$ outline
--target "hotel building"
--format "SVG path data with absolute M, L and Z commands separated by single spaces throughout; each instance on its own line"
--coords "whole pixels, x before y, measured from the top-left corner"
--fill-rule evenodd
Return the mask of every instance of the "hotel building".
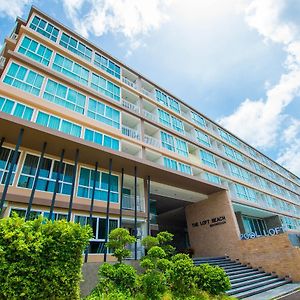
M 300 263 L 299 243 L 300 221 L 300 179 L 296 176 L 192 107 L 169 92 L 36 8 L 32 7 L 26 21 L 18 18 L 10 36 L 6 38 L 0 56 L 0 189 L 2 217 L 9 216 L 14 211 L 29 218 L 42 214 L 52 219 L 66 219 L 83 224 L 88 224 L 90 213 L 94 236 L 90 243 L 89 261 L 98 261 L 103 259 L 108 231 L 119 226 L 127 227 L 139 239 L 133 247 L 133 257 L 139 258 L 143 251 L 139 240 L 149 233 L 154 234 L 160 230 L 167 230 L 175 234 L 174 244 L 178 250 L 192 248 L 195 256 L 217 256 L 226 255 L 244 262 L 300 280 L 300 271 L 294 266 L 297 259 Z

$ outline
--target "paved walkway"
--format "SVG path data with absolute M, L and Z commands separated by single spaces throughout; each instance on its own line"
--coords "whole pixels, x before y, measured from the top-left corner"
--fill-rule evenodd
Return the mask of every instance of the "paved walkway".
M 295 293 L 297 294 L 288 295 L 284 297 L 279 296 L 284 295 L 292 292 L 298 289 L 300 289 L 300 284 L 298 283 L 291 283 L 276 288 L 274 289 L 260 294 L 245 298 L 245 300 L 269 300 L 273 299 L 290 300 L 300 300 L 300 292 Z

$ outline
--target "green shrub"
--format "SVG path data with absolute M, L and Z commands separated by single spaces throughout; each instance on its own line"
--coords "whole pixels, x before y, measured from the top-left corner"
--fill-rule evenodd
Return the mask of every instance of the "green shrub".
M 159 246 L 159 242 L 157 238 L 153 236 L 146 236 L 142 241 L 142 245 L 144 246 L 146 250 L 148 250 L 152 247 L 155 246 Z
M 107 247 L 113 249 L 113 256 L 115 256 L 118 260 L 121 263 L 123 259 L 129 257 L 131 252 L 127 249 L 126 248 L 127 245 L 134 243 L 136 239 L 132 236 L 130 234 L 128 230 L 124 228 L 117 228 L 113 230 L 112 230 L 110 234 L 109 235 L 109 242 L 105 243 Z
M 141 290 L 146 299 L 153 300 L 157 300 L 161 299 L 162 295 L 166 292 L 167 288 L 167 281 L 165 276 L 164 273 L 160 272 L 156 270 L 148 270 L 142 275 L 141 276 Z
M 196 266 L 197 284 L 198 288 L 202 290 L 206 291 L 213 295 L 216 295 L 221 294 L 230 289 L 231 286 L 230 281 L 228 277 L 223 269 L 217 266 L 212 266 L 208 264 L 203 264 L 197 267 Z
M 123 264 L 124 263 L 118 263 L 113 265 L 108 263 L 105 263 L 99 267 L 99 282 L 95 289 L 92 291 L 91 296 L 100 296 L 109 295 L 115 292 L 122 293 L 128 297 L 136 292 L 138 284 L 138 278 L 136 270 L 132 266 Z
M 193 262 L 188 255 L 184 254 L 178 254 L 173 256 L 171 260 L 172 263 L 169 270 L 169 284 L 173 293 L 179 297 L 186 297 L 193 294 L 195 292 L 196 284 L 196 276 L 195 267 Z
M 156 237 L 150 236 L 145 237 L 142 241 L 142 245 L 144 246 L 146 250 L 150 250 L 153 247 L 158 246 L 162 248 L 165 252 L 167 257 L 170 258 L 175 252 L 175 248 L 171 245 L 170 244 L 172 241 L 174 236 L 173 234 L 166 231 L 162 231 L 164 232 L 159 232 Z
M 13 217 L 1 219 L 0 222 L 0 299 L 80 299 L 79 285 L 81 278 L 82 254 L 88 243 L 92 235 L 91 227 L 82 227 L 78 224 L 64 221 L 60 221 L 50 222 L 42 219 L 41 217 L 32 221 L 27 221 L 14 215 Z

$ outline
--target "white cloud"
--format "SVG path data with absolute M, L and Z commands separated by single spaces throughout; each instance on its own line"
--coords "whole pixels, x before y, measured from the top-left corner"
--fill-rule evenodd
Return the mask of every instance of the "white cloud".
M 64 7 L 68 16 L 72 22 L 76 30 L 81 34 L 86 37 L 92 34 L 99 36 L 109 32 L 122 34 L 129 42 L 132 51 L 143 44 L 140 40 L 142 36 L 146 35 L 153 30 L 158 29 L 168 18 L 164 8 L 169 6 L 172 0 L 74 0 L 63 0 Z
M 278 163 L 283 165 L 292 172 L 299 175 L 300 173 L 300 158 L 299 160 L 300 154 L 300 138 L 293 140 L 292 144 L 289 145 L 282 150 L 277 159 Z
M 278 162 L 283 164 L 291 170 L 300 174 L 300 139 L 296 139 L 299 132 L 299 121 L 291 118 L 286 111 L 287 106 L 291 103 L 296 100 L 300 93 L 300 45 L 299 34 L 296 24 L 282 20 L 281 14 L 284 9 L 287 2 L 282 0 L 253 0 L 245 9 L 245 20 L 250 27 L 256 29 L 266 42 L 274 42 L 282 44 L 283 48 L 287 55 L 284 66 L 287 71 L 281 75 L 279 82 L 276 85 L 267 87 L 265 99 L 254 100 L 246 99 L 237 109 L 233 114 L 222 118 L 220 121 L 226 128 L 234 132 L 254 146 L 264 149 L 268 149 L 283 143 L 292 143 L 292 146 L 281 146 L 278 158 Z M 287 129 L 286 124 L 291 124 Z M 294 145 L 297 144 L 298 148 Z
M 295 118 L 291 119 L 291 123 L 283 132 L 282 138 L 285 143 L 290 144 L 294 142 L 297 138 L 297 137 L 300 132 L 300 120 L 294 119 Z
M 0 17 L 2 17 L 6 16 L 11 18 L 15 20 L 16 16 L 22 16 L 24 11 L 24 9 L 25 7 L 33 2 L 32 0 L 12 0 L 14 1 L 8 0 L 0 0 Z

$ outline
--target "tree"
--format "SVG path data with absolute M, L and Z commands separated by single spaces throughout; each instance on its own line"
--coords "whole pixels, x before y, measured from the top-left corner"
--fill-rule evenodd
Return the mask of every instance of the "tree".
M 113 230 L 112 230 L 110 234 L 109 235 L 109 242 L 106 243 L 106 247 L 113 249 L 113 254 L 117 259 L 119 263 L 122 263 L 122 260 L 130 256 L 130 250 L 126 249 L 126 246 L 135 242 L 137 240 L 132 236 L 131 236 L 128 230 L 124 228 L 117 228 Z

